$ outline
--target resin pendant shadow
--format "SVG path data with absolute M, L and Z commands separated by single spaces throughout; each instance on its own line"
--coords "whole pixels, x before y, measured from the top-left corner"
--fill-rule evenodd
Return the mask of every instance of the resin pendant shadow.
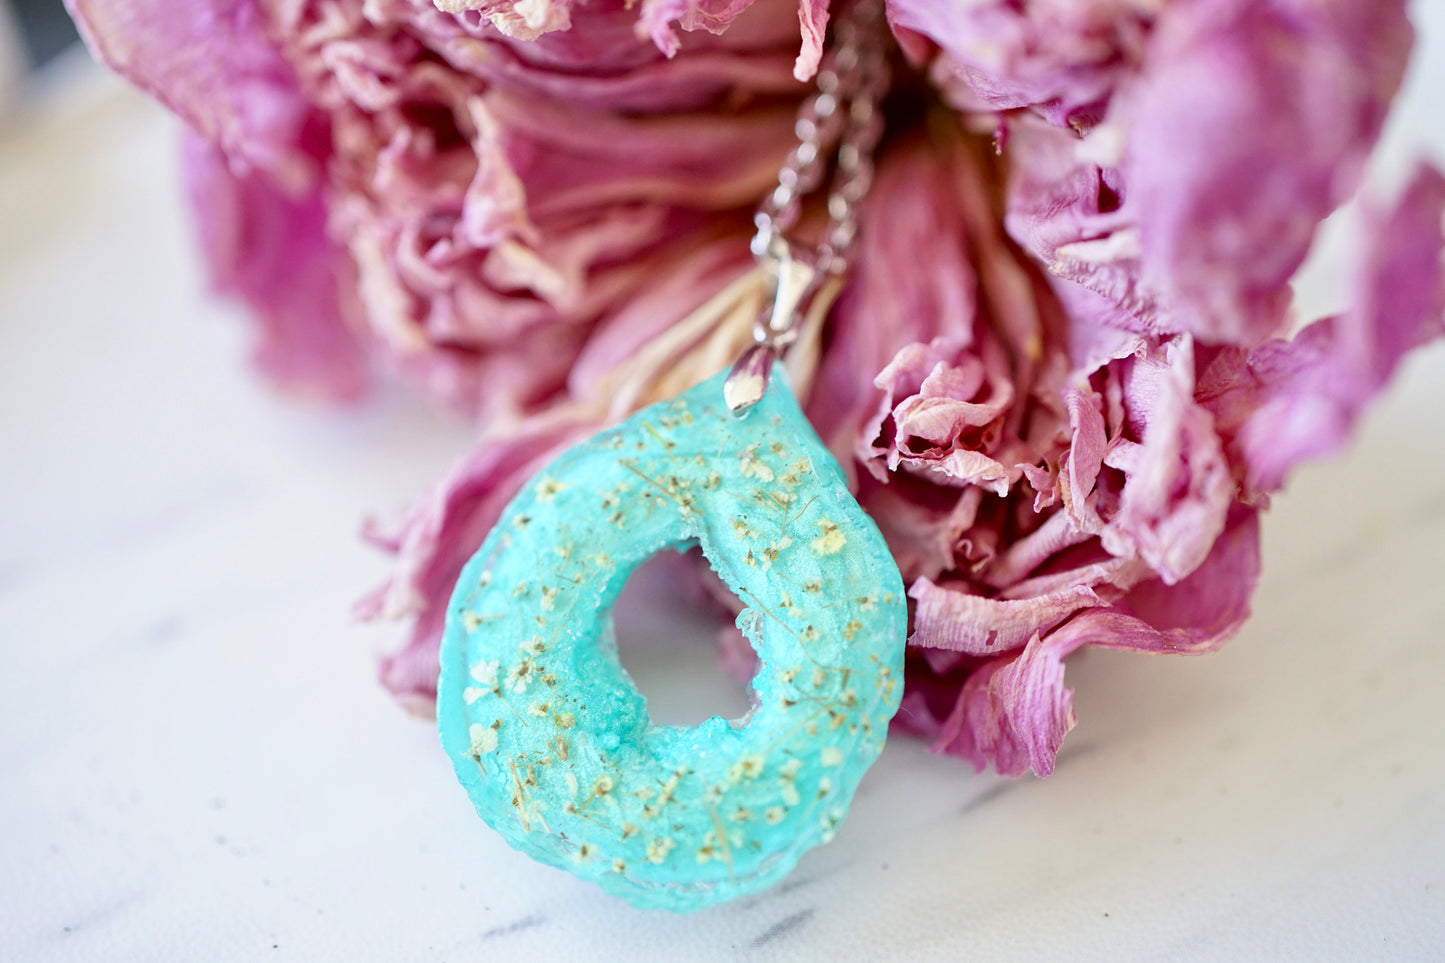
M 844 476 L 802 414 L 779 366 L 763 399 L 740 417 L 723 403 L 722 375 L 647 410 L 565 452 L 518 494 L 461 575 L 448 612 L 437 701 L 442 742 L 481 817 L 522 852 L 596 882 L 640 907 L 694 910 L 767 887 L 787 874 L 804 851 L 832 837 L 865 770 L 878 755 L 901 694 L 907 615 L 900 574 L 876 526 L 848 493 Z M 737 621 L 760 655 L 750 713 L 734 723 L 715 716 L 694 727 L 652 726 L 643 700 L 617 659 L 610 609 L 631 572 L 660 549 L 698 543 L 720 577 L 747 607 Z

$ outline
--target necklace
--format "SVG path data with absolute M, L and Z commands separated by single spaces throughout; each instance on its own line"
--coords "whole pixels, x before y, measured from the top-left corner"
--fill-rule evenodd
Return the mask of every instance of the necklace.
M 861 41 L 880 28 L 881 10 L 865 2 L 836 18 L 832 49 L 796 122 L 798 141 L 757 214 L 752 249 L 771 281 L 772 302 L 754 324 L 753 341 L 729 371 L 647 408 L 562 454 L 517 494 L 459 577 L 447 615 L 438 688 L 438 721 L 442 742 L 479 815 L 516 849 L 596 883 L 639 906 L 690 911 L 765 888 L 785 876 L 808 848 L 831 839 L 864 772 L 878 755 L 899 702 L 907 615 L 900 575 L 880 532 L 848 492 L 843 472 L 804 418 L 779 360 L 798 336 L 800 318 L 822 316 L 839 286 L 857 228 L 857 208 L 872 179 L 872 152 L 883 126 L 878 103 L 887 80 L 884 54 Z M 737 622 L 760 656 L 750 712 L 740 720 L 709 719 L 694 727 L 656 726 L 618 659 L 609 610 L 633 569 L 662 549 L 696 546 L 746 607 Z M 802 199 L 819 188 L 831 168 L 826 227 L 817 246 L 806 248 L 787 237 L 801 221 Z
M 833 25 L 834 48 L 816 76 L 816 90 L 801 107 L 794 128 L 799 141 L 784 160 L 775 189 L 764 200 L 754 218 L 757 229 L 750 246 L 768 274 L 774 295 L 771 311 L 754 325 L 754 346 L 743 353 L 725 383 L 726 401 L 735 413 L 757 402 L 766 390 L 773 362 L 796 339 L 797 323 L 813 297 L 827 289 L 821 308 L 825 311 L 839 285 L 826 283 L 826 278 L 839 279 L 846 273 L 858 226 L 857 207 L 869 190 L 873 177 L 873 152 L 884 125 L 879 103 L 888 81 L 888 64 L 879 47 L 862 45 L 860 37 L 881 28 L 881 9 L 865 2 L 851 7 Z M 802 198 L 817 189 L 828 170 L 827 146 L 836 143 L 834 175 L 826 206 L 829 221 L 820 244 L 812 252 L 790 242 L 786 236 L 798 223 Z

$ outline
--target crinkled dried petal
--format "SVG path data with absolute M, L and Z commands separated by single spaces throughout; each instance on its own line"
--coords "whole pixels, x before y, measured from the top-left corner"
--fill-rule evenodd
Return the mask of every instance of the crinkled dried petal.
M 967 3 L 932 0 L 887 0 L 890 19 L 896 25 L 929 37 L 944 53 L 934 64 L 933 76 L 957 107 L 966 110 L 1007 110 L 1029 106 L 1056 124 L 1084 126 L 1097 119 L 1116 83 L 1142 60 L 1149 30 L 1160 4 L 1155 0 L 1032 0 L 1026 4 L 1004 0 L 976 0 Z
M 1114 556 L 1142 558 L 1169 583 L 1189 575 L 1204 559 L 1223 527 L 1235 494 L 1235 484 L 1210 412 L 1194 401 L 1194 352 L 1187 336 L 1166 342 L 1161 348 L 1133 359 L 1125 386 L 1131 431 L 1140 441 L 1117 439 L 1104 462 L 1125 475 L 1117 514 L 1108 521 L 1102 533 L 1102 545 Z
M 200 3 L 171 0 L 68 0 L 67 6 L 96 56 L 185 119 L 202 136 L 218 145 L 236 163 L 257 167 L 267 172 L 286 194 L 304 194 L 319 173 L 318 161 L 308 149 L 313 112 L 298 87 L 293 69 L 267 37 L 267 17 L 259 0 L 208 0 Z
M 484 17 L 503 35 L 519 40 L 533 40 L 546 33 L 567 29 L 571 24 L 572 0 L 432 0 L 438 9 L 450 14 L 461 14 L 472 11 Z
M 1340 0 L 1310 4 L 1220 0 L 1213 3 L 1180 5 L 1161 21 L 1151 54 L 1151 67 L 1141 79 L 1127 114 L 1124 207 L 1140 229 L 1140 281 L 1144 288 L 1166 292 L 1174 329 L 1192 331 L 1211 341 L 1256 343 L 1278 331 L 1285 286 L 1306 255 L 1319 221 L 1353 191 L 1402 75 L 1412 37 L 1402 0 L 1358 4 Z
M 880 392 L 866 389 L 895 355 L 909 343 L 928 343 L 939 336 L 967 342 L 976 319 L 975 276 L 970 257 L 964 181 L 980 176 L 959 159 L 963 149 L 961 133 L 944 128 L 898 143 L 880 159 L 876 182 L 864 202 L 852 277 L 829 318 L 830 342 L 819 369 L 811 397 L 820 401 L 804 407 L 819 433 L 850 473 L 865 424 L 879 412 Z M 865 452 L 858 456 L 866 462 L 872 455 Z
M 997 599 L 974 594 L 967 585 L 956 583 L 937 584 L 927 578 L 919 578 L 908 589 L 909 596 L 917 601 L 910 644 L 962 652 L 972 655 L 986 655 L 1010 650 L 1021 646 L 1033 635 L 1051 628 L 1078 611 L 1106 604 L 1092 586 L 1085 584 L 1070 585 L 1048 594 L 1022 599 Z
M 1358 273 L 1355 305 L 1341 316 L 1316 322 L 1288 341 L 1272 341 L 1248 353 L 1237 349 L 1218 352 L 1200 377 L 1200 399 L 1214 414 L 1245 484 L 1251 492 L 1266 493 L 1280 488 L 1294 464 L 1341 448 L 1365 405 L 1383 389 L 1397 365 L 1408 350 L 1445 333 L 1445 270 L 1442 266 L 1442 220 L 1445 216 L 1445 177 L 1432 167 L 1420 167 L 1391 211 L 1369 213 L 1366 225 L 1367 248 Z
M 1200 654 L 1213 651 L 1236 634 L 1250 613 L 1250 601 L 1261 571 L 1257 511 L 1237 504 L 1232 510 L 1225 529 L 1214 542 L 1206 559 L 1187 577 L 1171 585 L 1161 577 L 1140 582 L 1114 604 L 1108 613 L 1095 613 L 1103 627 L 1089 643 L 1107 647 L 1157 653 Z
M 1108 442 L 1103 414 L 1103 398 L 1094 390 L 1074 388 L 1068 391 L 1065 398 L 1069 414 L 1071 442 L 1060 468 L 1060 492 L 1064 507 L 1064 516 L 1077 533 L 1098 534 L 1104 527 L 1092 497 L 1105 458 Z
M 407 645 L 382 661 L 381 681 L 403 701 L 425 713 L 435 696 L 440 638 L 447 604 L 459 573 L 519 487 L 564 448 L 600 429 L 600 424 L 574 413 L 562 412 L 556 417 L 533 419 L 513 432 L 488 439 L 443 478 L 428 499 L 418 503 L 392 532 L 372 523 L 366 533 L 371 540 L 398 556 L 390 578 L 358 604 L 356 613 L 363 618 L 393 618 L 408 616 L 414 619 Z
M 639 36 L 647 37 L 668 57 L 676 56 L 682 43 L 672 26 L 677 25 L 688 31 L 703 30 L 720 34 L 742 13 L 752 7 L 756 0 L 642 0 L 641 11 L 636 30 Z
M 1206 342 L 1254 345 L 1278 333 L 1287 322 L 1288 280 L 1303 260 L 1320 220 L 1353 190 L 1399 82 L 1412 37 L 1402 2 L 1289 4 L 1251 0 L 1215 0 L 1165 7 L 1150 35 L 1148 53 L 1137 72 L 1118 83 L 1103 122 L 1083 135 L 1024 116 L 1009 119 L 1007 149 L 1014 162 L 1009 229 L 1060 277 L 1073 280 L 1118 306 L 1120 319 L 1139 332 L 1191 332 Z
M 861 479 L 863 490 L 859 495 L 860 503 L 879 526 L 907 584 L 918 578 L 937 579 L 941 573 L 954 567 L 959 543 L 963 535 L 976 521 L 982 490 L 974 487 L 961 489 L 909 484 L 909 479 L 895 479 L 888 485 L 877 485 Z
M 1000 775 L 1021 776 L 1030 769 L 1031 762 L 1027 737 L 1032 733 L 1027 720 L 1021 719 L 1016 724 L 1011 715 L 1010 691 L 1017 673 L 1005 674 L 1016 661 L 1013 657 L 990 661 L 969 674 L 960 689 L 952 712 L 945 718 L 931 747 L 935 751 L 964 759 L 981 771 L 991 763 Z M 1052 691 L 1055 715 L 1061 707 L 1066 718 L 1061 728 L 1066 732 L 1074 723 L 1070 693 L 1062 689 L 1062 670 L 1060 666 L 1049 673 L 1057 677 L 1059 686 Z M 1041 651 L 1036 635 L 1031 642 L 1033 658 L 1037 659 Z M 1045 725 L 1054 728 L 1053 718 L 1045 718 Z
M 992 340 L 980 351 L 963 352 L 959 338 L 942 338 L 926 344 L 905 345 L 873 382 L 885 394 L 878 411 L 865 429 L 859 453 L 877 479 L 884 480 L 901 466 L 947 485 L 977 484 L 1003 495 L 1015 473 L 986 453 L 995 450 L 1013 399 L 1013 387 L 1006 360 Z
M 1117 168 L 1103 167 L 1084 151 L 1093 139 L 1082 141 L 1070 130 L 1055 127 L 1031 115 L 1013 115 L 1006 119 L 1005 151 L 1011 162 L 1005 223 L 1011 235 L 1045 265 L 1065 289 L 1069 282 L 1080 286 L 1092 299 L 1063 292 L 1064 303 L 1086 309 L 1074 315 L 1072 339 L 1081 343 L 1079 354 L 1098 355 L 1089 343 L 1114 326 L 1135 333 L 1155 333 L 1172 330 L 1158 292 L 1144 290 L 1138 283 L 1139 238 L 1137 225 L 1119 211 L 1121 176 Z M 1107 138 L 1109 130 L 1094 135 Z
M 818 70 L 823 54 L 828 22 L 830 17 L 830 0 L 800 0 L 798 14 L 802 32 L 802 47 L 794 67 L 794 78 L 801 82 L 811 80 Z
M 196 218 L 199 241 L 215 290 L 241 298 L 252 311 L 258 326 L 253 358 L 256 365 L 272 382 L 289 393 L 320 396 L 334 401 L 360 396 L 368 381 L 368 366 L 361 344 L 346 322 L 339 303 L 341 279 L 350 276 L 349 263 L 326 234 L 326 209 L 319 191 L 297 198 L 280 193 L 263 172 L 235 173 L 215 146 L 192 135 L 185 139 L 183 170 Z
M 1249 510 L 1239 510 L 1207 559 L 1189 578 L 1171 586 L 1158 579 L 1138 586 L 1111 609 L 1083 611 L 1052 631 L 1033 634 L 1019 654 L 989 661 L 968 676 L 950 713 L 938 728 L 932 749 L 964 758 L 981 770 L 990 764 L 1002 775 L 1020 775 L 1030 770 L 1040 776 L 1049 776 L 1063 739 L 1076 723 L 1071 690 L 1064 686 L 1064 658 L 1088 644 L 1150 652 L 1199 653 L 1210 651 L 1236 633 L 1248 614 L 1248 602 L 1257 580 L 1259 567 L 1256 515 Z M 928 729 L 926 706 L 919 700 L 912 704 L 916 727 Z

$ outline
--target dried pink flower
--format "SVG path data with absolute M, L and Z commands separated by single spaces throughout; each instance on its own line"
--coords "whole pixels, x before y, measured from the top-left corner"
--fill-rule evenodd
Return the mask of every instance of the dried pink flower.
M 1258 514 L 1298 461 L 1336 448 L 1407 350 L 1442 333 L 1445 178 L 1423 166 L 1393 207 L 1371 212 L 1351 309 L 1290 337 L 1290 286 L 1323 217 L 1353 193 L 1401 77 L 1412 35 L 1401 0 L 1027 0 L 887 0 L 888 18 L 903 52 L 875 187 L 865 202 L 855 271 L 824 324 L 810 328 L 790 362 L 809 415 L 890 543 L 915 604 L 901 728 L 930 738 L 935 749 L 1008 774 L 1047 773 L 1074 719 L 1064 660 L 1083 646 L 1194 654 L 1218 647 L 1242 625 L 1259 571 Z M 828 0 L 645 0 L 640 5 L 564 0 L 70 0 L 94 50 L 192 124 L 187 168 L 216 285 L 247 300 L 261 321 L 260 364 L 281 383 L 341 397 L 355 393 L 375 360 L 483 424 L 481 442 L 394 531 L 369 535 L 399 557 L 394 576 L 362 604 L 363 614 L 411 617 L 410 642 L 383 666 L 383 681 L 411 705 L 429 709 L 443 610 L 456 575 L 518 485 L 556 451 L 646 401 L 684 388 L 732 360 L 762 293 L 745 248 L 751 213 L 791 142 L 793 113 L 820 61 Z M 747 642 L 733 628 L 722 632 L 725 663 L 748 672 Z

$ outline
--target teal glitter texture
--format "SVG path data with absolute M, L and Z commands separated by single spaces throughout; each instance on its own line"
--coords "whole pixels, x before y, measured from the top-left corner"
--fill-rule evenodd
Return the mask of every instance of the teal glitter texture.
M 779 366 L 764 400 L 739 417 L 723 404 L 722 374 L 564 452 L 517 495 L 460 577 L 446 618 L 437 715 L 443 744 L 480 816 L 518 850 L 604 887 L 640 907 L 691 911 L 765 888 L 787 875 L 804 851 L 832 838 L 864 773 L 879 753 L 901 694 L 907 608 L 899 572 L 877 528 L 848 493 L 843 472 L 807 423 Z M 698 544 L 722 580 L 747 605 L 737 622 L 760 656 L 750 713 L 735 722 L 715 716 L 694 727 L 657 726 L 617 657 L 610 610 L 631 571 L 662 549 Z

